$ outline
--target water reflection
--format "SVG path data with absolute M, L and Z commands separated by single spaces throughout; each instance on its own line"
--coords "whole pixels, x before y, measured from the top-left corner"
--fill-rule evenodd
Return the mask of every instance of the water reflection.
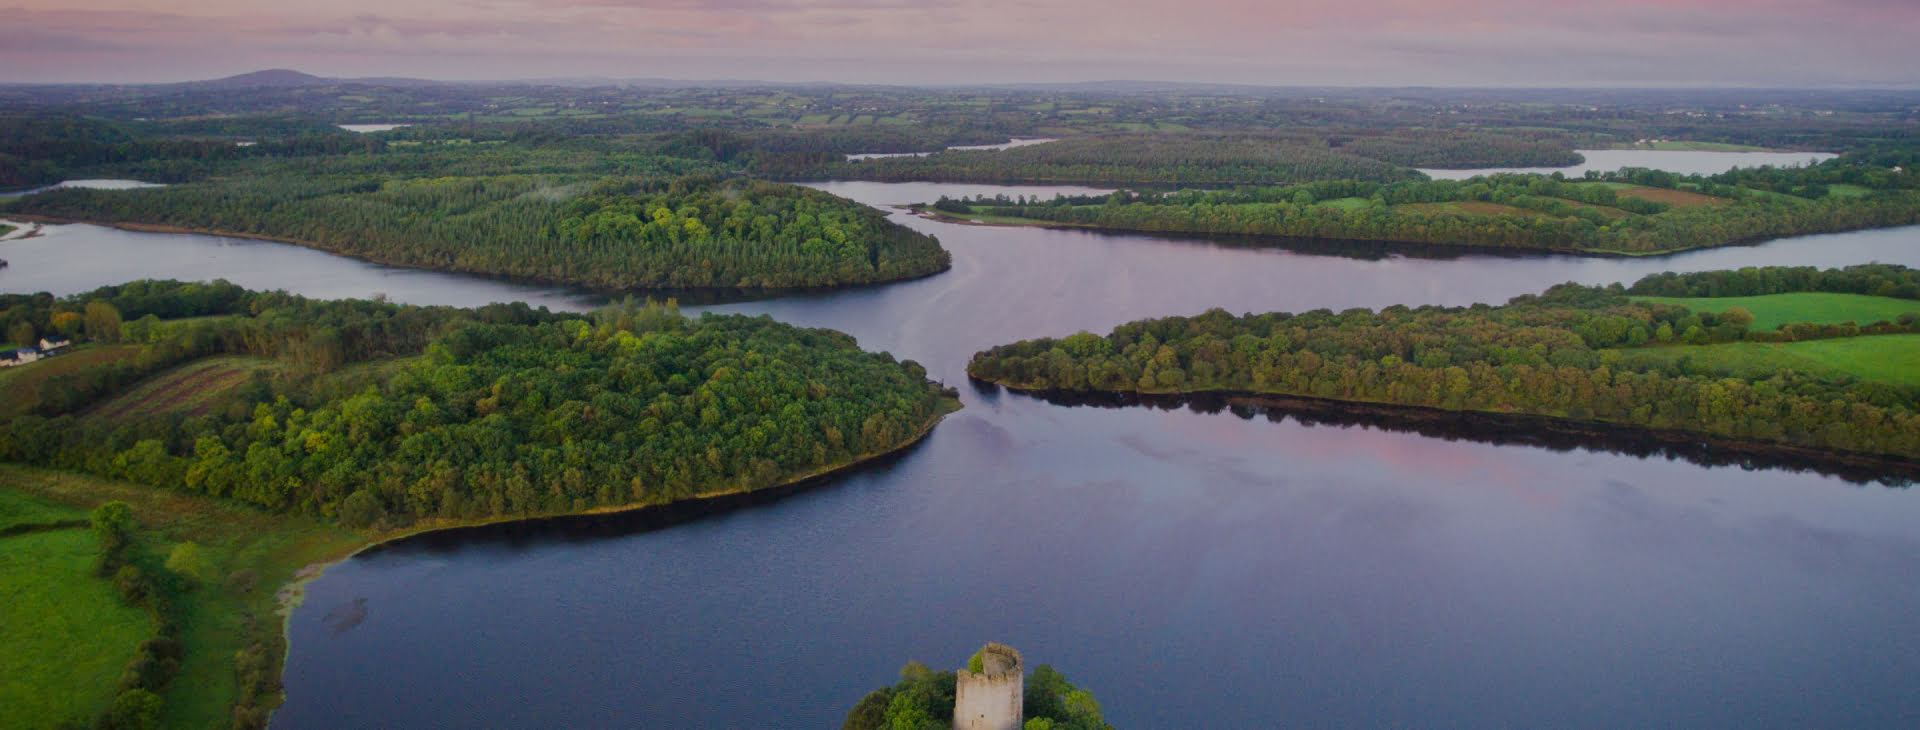
M 1910 488 L 1920 477 L 1920 464 L 1912 460 L 1863 454 L 1846 455 L 1706 438 L 1682 432 L 1660 432 L 1513 414 L 1467 413 L 1285 396 L 1261 396 L 1206 393 L 1178 395 L 1049 391 L 1013 394 L 1067 407 L 1183 409 L 1204 414 L 1230 413 L 1246 421 L 1260 418 L 1278 424 L 1291 420 L 1307 427 L 1355 428 L 1413 434 L 1450 441 L 1465 441 L 1504 446 L 1524 446 L 1559 452 L 1585 451 L 1682 461 L 1706 467 L 1734 467 L 1748 471 L 1776 469 L 1835 477 L 1851 483 Z M 971 380 L 976 392 L 991 400 L 1001 389 L 994 384 Z

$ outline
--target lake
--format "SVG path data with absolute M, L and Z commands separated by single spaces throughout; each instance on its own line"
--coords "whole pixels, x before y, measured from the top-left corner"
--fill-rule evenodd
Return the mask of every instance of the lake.
M 1057 141 L 1057 138 L 1012 138 L 1008 142 L 992 144 L 949 146 L 945 150 L 1001 150 L 1034 145 Z M 900 157 L 922 157 L 932 154 L 932 152 L 909 152 L 905 153 L 871 153 L 849 154 L 845 156 L 847 161 Z
M 1566 167 L 1495 168 L 1460 170 L 1421 169 L 1424 173 L 1436 179 L 1466 179 L 1477 175 L 1501 173 L 1562 173 L 1569 177 L 1581 177 L 1588 171 L 1611 172 L 1627 167 L 1658 169 L 1681 174 L 1713 175 L 1742 167 L 1777 166 L 1803 166 L 1812 161 L 1826 160 L 1838 156 L 1831 153 L 1801 152 L 1733 152 L 1654 150 L 1578 150 L 1586 159 L 1582 164 Z
M 428 535 L 378 549 L 327 570 L 292 617 L 282 727 L 836 727 L 853 703 L 911 659 L 953 668 L 987 639 L 1007 642 L 1093 691 L 1116 727 L 1519 726 L 1851 727 L 1908 725 L 1920 708 L 1906 678 L 1920 669 L 1920 503 L 1910 491 L 1781 468 L 1741 468 L 1597 449 L 1518 445 L 1468 434 L 1431 434 L 1196 409 L 1070 407 L 967 383 L 963 366 L 974 351 L 1009 341 L 1221 306 L 1235 312 L 1504 300 L 1558 283 L 1630 281 L 1651 272 L 1778 264 L 1834 266 L 1873 261 L 1920 266 L 1920 227 L 1825 235 L 1646 259 L 1470 254 L 1416 257 L 1381 248 L 1287 250 L 1149 236 L 947 224 L 893 212 L 895 220 L 936 235 L 954 254 L 951 272 L 907 283 L 708 307 L 851 332 L 866 347 L 917 360 L 961 393 L 966 406 L 908 452 L 811 490 L 733 510 L 583 518 Z M 141 275 L 208 278 L 329 297 L 385 294 L 401 302 L 468 305 L 517 299 L 564 309 L 593 306 L 594 294 L 374 265 L 280 244 L 72 225 L 1 245 L 0 291 L 79 291 Z M 880 206 L 978 194 L 1050 195 L 1055 188 L 841 182 L 814 187 Z
M 369 123 L 365 124 L 340 124 L 336 126 L 347 131 L 358 133 L 370 133 L 390 131 L 396 129 L 413 126 L 409 123 Z

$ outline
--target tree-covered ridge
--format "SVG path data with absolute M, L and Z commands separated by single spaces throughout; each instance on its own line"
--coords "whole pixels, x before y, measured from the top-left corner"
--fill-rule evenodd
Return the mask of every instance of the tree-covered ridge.
M 947 269 L 949 256 L 934 239 L 888 221 L 883 213 L 822 192 L 781 184 L 697 176 L 670 179 L 519 174 L 392 178 L 381 174 L 298 175 L 249 175 L 135 191 L 58 190 L 20 198 L 9 210 L 32 215 L 123 223 L 139 223 L 271 237 L 393 264 L 509 276 L 596 287 L 767 288 L 823 286 L 884 282 L 921 276 Z
M 1886 166 L 1858 158 L 1839 158 L 1808 168 L 1745 170 L 1709 177 L 1684 177 L 1657 171 L 1631 169 L 1577 179 L 1535 175 L 1495 175 L 1460 181 L 1327 181 L 1276 187 L 1059 197 L 1052 200 L 985 199 L 937 201 L 932 207 L 949 215 L 1136 231 L 1348 240 L 1613 253 L 1660 253 L 1799 235 L 1920 223 L 1920 179 L 1910 166 Z
M 830 178 L 890 181 L 1203 185 L 1264 185 L 1324 179 L 1356 179 L 1380 182 L 1414 179 L 1419 175 L 1396 165 L 1334 149 L 1319 136 L 1261 133 L 1195 134 L 1116 134 L 1075 137 L 1044 144 L 1001 150 L 951 150 L 920 157 L 896 157 L 842 163 L 825 167 L 816 173 Z
M 282 294 L 163 282 L 130 285 L 54 302 L 50 309 L 67 310 L 126 298 L 126 288 L 149 300 L 224 301 L 218 316 L 181 328 L 146 328 L 148 352 L 171 354 L 117 367 L 113 373 L 80 371 L 47 384 L 77 395 L 49 400 L 39 412 L 0 424 L 0 458 L 81 471 L 364 525 L 403 526 L 426 518 L 458 521 L 660 503 L 701 495 L 764 488 L 849 464 L 912 443 L 953 406 L 952 395 L 927 379 L 920 365 L 860 351 L 846 335 L 739 316 L 683 317 L 669 307 L 620 305 L 588 318 L 500 304 L 475 310 L 413 307 L 363 301 L 319 302 Z M 286 377 L 261 376 L 228 394 L 205 415 L 171 415 L 131 420 L 104 418 L 88 409 L 148 372 L 214 352 L 281 359 Z
M 1493 132 L 1458 129 L 1403 130 L 1387 134 L 1356 135 L 1350 138 L 1334 137 L 1330 140 L 1340 151 L 1407 167 L 1437 169 L 1469 169 L 1503 167 L 1564 167 L 1580 164 L 1585 157 L 1569 148 L 1565 136 L 1536 132 Z
M 1709 434 L 1720 438 L 1920 459 L 1920 390 L 1886 382 L 1781 371 L 1736 376 L 1684 357 L 1652 357 L 1690 346 L 1729 342 L 1771 342 L 1920 332 L 1912 315 L 1893 322 L 1750 330 L 1752 316 L 1744 311 L 1694 312 L 1680 306 L 1635 303 L 1627 291 L 1670 291 L 1676 279 L 1660 275 L 1628 288 L 1564 285 L 1499 306 L 1332 311 L 1234 316 L 1223 311 L 1128 323 L 1104 337 L 1087 333 L 1002 345 L 974 356 L 969 375 L 1018 389 L 1074 392 L 1153 393 L 1231 392 L 1298 396 L 1466 411 L 1524 414 Z M 1877 264 L 1812 275 L 1802 270 L 1755 269 L 1680 277 L 1690 283 L 1743 280 L 1742 286 L 1774 291 L 1892 291 L 1896 297 L 1916 295 L 1914 270 Z

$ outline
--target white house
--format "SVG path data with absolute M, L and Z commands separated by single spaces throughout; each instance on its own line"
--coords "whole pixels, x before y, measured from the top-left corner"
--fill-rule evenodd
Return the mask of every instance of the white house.
M 42 354 L 35 348 L 29 347 L 0 351 L 0 367 L 8 367 L 30 363 L 39 360 Z

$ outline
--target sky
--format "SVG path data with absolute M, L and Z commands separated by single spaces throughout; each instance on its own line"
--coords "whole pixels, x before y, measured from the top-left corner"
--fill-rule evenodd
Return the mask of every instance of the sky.
M 1919 0 L 870 0 L 0 0 L 0 82 L 151 82 L 212 78 L 266 68 L 291 68 L 325 76 L 403 76 L 469 80 L 571 77 L 726 79 L 913 84 L 1088 81 L 1120 79 L 1290 85 L 1598 86 L 1920 86 Z

